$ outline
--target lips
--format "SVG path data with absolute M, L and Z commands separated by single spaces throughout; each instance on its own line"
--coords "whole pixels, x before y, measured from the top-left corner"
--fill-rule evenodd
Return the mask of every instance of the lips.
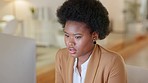
M 76 49 L 74 48 L 69 48 L 69 52 L 72 54 L 75 54 L 76 53 Z

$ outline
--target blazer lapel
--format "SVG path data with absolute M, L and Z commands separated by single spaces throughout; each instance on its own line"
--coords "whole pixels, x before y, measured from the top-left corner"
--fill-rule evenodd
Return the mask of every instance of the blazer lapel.
M 69 53 L 69 58 L 67 62 L 68 66 L 67 67 L 67 79 L 68 77 L 67 82 L 68 83 L 73 83 L 73 70 L 74 60 L 73 56 L 72 58 L 70 54 Z
M 96 73 L 97 70 L 99 66 L 100 58 L 100 52 L 101 54 L 100 49 L 98 45 L 95 45 L 95 47 L 92 53 L 90 60 L 88 64 L 87 70 L 85 78 L 85 82 L 83 83 L 93 83 Z

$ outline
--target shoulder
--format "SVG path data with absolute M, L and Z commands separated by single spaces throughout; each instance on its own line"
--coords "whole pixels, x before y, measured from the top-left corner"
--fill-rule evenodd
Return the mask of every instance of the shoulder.
M 67 52 L 69 51 L 65 48 L 60 49 L 58 50 L 56 55 L 59 56 L 65 54 L 69 53 Z
M 111 67 L 119 65 L 125 66 L 123 65 L 125 64 L 123 59 L 121 55 L 113 51 L 107 49 L 100 46 L 101 52 L 101 57 L 100 61 L 101 59 L 101 64 L 102 64 L 107 67 L 108 66 L 109 67 Z
M 59 49 L 56 55 L 56 61 L 58 61 L 61 60 L 59 61 L 66 59 L 64 60 L 68 59 L 69 55 L 68 57 L 69 54 L 67 49 L 65 48 L 61 48 L 63 49 Z
M 126 80 L 126 73 L 125 64 L 123 59 L 121 55 L 117 53 L 107 49 L 100 46 L 101 52 L 100 65 L 100 69 L 102 69 L 101 71 L 103 72 L 106 77 L 107 74 L 107 79 L 109 75 L 109 81 L 113 83 L 119 83 L 123 82 L 121 83 L 127 83 L 125 82 Z M 115 79 L 119 79 L 120 80 L 115 80 Z
M 100 46 L 101 52 L 101 57 L 108 60 L 109 61 L 115 61 L 117 58 L 117 60 L 121 60 L 122 62 L 123 59 L 121 55 L 116 52 L 109 50 Z

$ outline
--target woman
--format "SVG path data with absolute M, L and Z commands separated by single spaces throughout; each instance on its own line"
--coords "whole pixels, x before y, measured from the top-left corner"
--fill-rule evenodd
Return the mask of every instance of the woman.
M 125 83 L 127 82 L 125 69 L 123 60 L 121 56 L 111 51 L 104 48 L 97 44 L 96 45 L 96 40 L 99 39 L 101 40 L 105 38 L 109 33 L 110 32 L 109 27 L 109 20 L 108 13 L 106 9 L 100 2 L 101 1 L 93 0 L 68 0 L 63 3 L 63 4 L 57 11 L 57 15 L 59 22 L 63 25 L 65 34 L 64 38 L 66 46 L 66 48 L 61 49 L 57 52 L 56 59 L 56 76 L 55 83 Z

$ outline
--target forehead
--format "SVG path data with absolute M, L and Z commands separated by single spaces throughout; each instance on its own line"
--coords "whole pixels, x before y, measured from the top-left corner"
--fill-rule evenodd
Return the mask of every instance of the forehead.
M 75 33 L 73 32 L 78 33 L 85 33 L 90 32 L 89 28 L 85 23 L 81 22 L 71 21 L 67 21 L 65 25 L 64 31 L 68 33 Z

